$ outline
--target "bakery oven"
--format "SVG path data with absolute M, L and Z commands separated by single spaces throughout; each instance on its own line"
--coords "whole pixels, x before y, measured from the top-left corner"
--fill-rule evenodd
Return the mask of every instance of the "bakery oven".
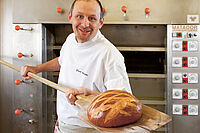
M 192 124 L 188 124 L 191 120 L 195 123 L 198 123 L 199 119 L 197 118 L 199 110 L 198 105 L 199 99 L 198 101 L 199 71 L 198 67 L 199 57 L 199 33 L 200 29 L 199 25 L 178 25 L 150 24 L 146 25 L 138 24 L 105 24 L 101 30 L 104 36 L 110 40 L 119 50 L 124 57 L 127 70 L 133 94 L 144 104 L 152 107 L 160 111 L 167 113 L 173 117 L 173 121 L 167 126 L 161 128 L 154 132 L 183 132 L 187 129 L 193 128 L 193 132 L 198 132 L 198 127 L 194 128 Z M 56 112 L 56 90 L 44 85 L 33 79 L 30 81 L 24 81 L 19 74 L 13 71 L 13 77 L 11 78 L 14 87 L 13 94 L 14 105 L 12 107 L 12 121 L 18 123 L 12 128 L 17 132 L 53 132 L 55 123 L 57 119 Z M 13 60 L 13 64 L 20 67 L 22 65 L 36 65 L 47 61 L 59 56 L 61 47 L 67 37 L 72 31 L 71 24 L 21 24 L 19 25 L 13 25 L 14 33 L 14 44 L 16 48 L 11 55 L 15 57 Z M 59 72 L 49 72 L 40 74 L 40 75 L 52 81 L 57 82 Z M 187 124 L 187 128 L 174 128 L 186 124 Z M 20 30 L 15 28 L 20 26 Z
M 172 122 L 156 131 L 160 133 L 185 133 L 189 132 L 198 133 L 200 129 L 198 125 L 199 123 L 199 90 L 199 45 L 200 41 L 199 12 L 199 0 L 185 1 L 181 2 L 178 0 L 165 0 L 159 1 L 155 0 L 137 1 L 137 5 L 134 1 L 110 0 L 101 0 L 105 11 L 105 23 L 101 30 L 104 36 L 109 40 L 117 47 L 124 57 L 127 70 L 133 94 L 144 104 L 166 113 L 172 116 Z M 8 2 L 3 2 L 9 7 L 13 5 L 13 11 L 12 15 L 13 19 L 11 26 L 6 26 L 12 29 L 12 36 L 8 35 L 6 37 L 12 40 L 12 45 L 9 50 L 9 58 L 2 57 L 2 59 L 19 67 L 23 65 L 35 65 L 40 64 L 59 56 L 61 47 L 68 35 L 73 31 L 67 19 L 67 15 L 73 0 L 28 0 L 14 0 L 12 4 Z M 5 122 L 0 121 L 4 132 L 31 133 L 49 133 L 53 132 L 55 123 L 57 119 L 56 112 L 56 90 L 53 89 L 35 80 L 26 81 L 16 72 L 1 66 L 1 88 L 3 102 L 6 101 L 2 106 L 3 107 L 1 118 L 9 120 Z M 57 82 L 59 72 L 50 72 L 46 73 L 42 73 L 39 75 L 52 81 Z
M 112 42 L 119 50 L 122 54 L 124 56 L 128 74 L 133 93 L 136 97 L 140 99 L 142 103 L 157 109 L 163 112 L 166 112 L 166 51 L 167 29 L 167 25 L 142 25 L 130 24 L 126 25 L 122 24 L 105 24 L 101 30 L 102 34 Z M 43 45 L 46 46 L 46 61 L 59 56 L 61 47 L 64 42 L 66 38 L 72 31 L 71 24 L 43 24 Z M 48 101 L 47 107 L 55 106 L 56 99 L 56 95 L 55 90 L 48 89 L 47 91 L 51 90 L 46 97 L 50 96 L 52 100 Z M 47 118 L 50 118 L 48 122 L 51 126 L 51 130 L 53 130 L 53 126 L 56 119 L 56 111 L 51 112 Z M 59 72 L 50 72 L 46 74 L 47 78 L 57 82 Z M 163 127 L 164 128 L 159 129 L 159 132 L 165 132 L 167 128 Z
M 125 62 L 130 82 L 133 94 L 144 104 L 169 114 L 174 119 L 168 126 L 167 125 L 154 132 L 188 132 L 192 128 L 195 133 L 199 131 L 199 127 L 194 125 L 199 122 L 198 114 L 199 110 L 198 105 L 198 94 L 199 78 L 198 74 L 199 70 L 199 35 L 200 28 L 199 25 L 158 25 L 126 24 L 105 24 L 101 30 L 104 36 L 110 40 L 119 50 L 125 58 Z M 64 43 L 65 39 L 72 31 L 70 24 L 44 24 L 43 27 L 44 46 L 46 46 L 46 61 L 59 56 L 59 52 L 63 43 Z M 48 89 L 47 100 L 50 95 L 54 100 L 48 101 L 47 107 L 51 108 L 55 106 L 56 96 L 55 90 Z M 50 130 L 53 130 L 54 121 L 56 120 L 56 110 L 47 115 L 47 118 L 51 118 L 48 125 L 52 125 Z M 47 78 L 57 82 L 58 74 L 60 72 L 46 73 Z M 186 124 L 192 122 L 195 124 Z M 187 128 L 180 128 L 184 126 Z

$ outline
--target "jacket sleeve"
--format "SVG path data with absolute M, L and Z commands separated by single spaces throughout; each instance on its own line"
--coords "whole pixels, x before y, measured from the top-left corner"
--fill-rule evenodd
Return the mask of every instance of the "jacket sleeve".
M 126 71 L 126 67 L 124 62 L 124 58 L 123 57 L 117 58 L 118 57 L 113 58 L 111 57 L 113 56 L 109 57 L 109 60 L 108 58 L 105 66 L 106 66 L 105 70 L 106 69 L 104 80 L 104 84 L 108 91 L 109 90 L 123 90 L 128 92 L 132 94 L 132 93 L 127 72 Z

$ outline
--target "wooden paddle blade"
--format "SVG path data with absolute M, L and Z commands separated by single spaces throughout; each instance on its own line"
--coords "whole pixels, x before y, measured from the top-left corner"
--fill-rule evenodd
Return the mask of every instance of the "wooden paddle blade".
M 80 108 L 79 114 L 78 115 L 79 119 L 86 123 L 95 129 L 101 132 L 118 132 L 116 133 L 125 132 L 131 132 L 135 133 L 137 132 L 148 133 L 151 131 L 152 131 L 156 130 L 170 122 L 172 119 L 170 116 L 164 113 L 152 108 L 145 105 L 141 105 L 143 106 L 143 112 L 142 116 L 139 121 L 138 121 L 135 123 L 120 127 L 112 128 L 104 128 L 96 126 L 92 123 L 89 120 L 87 116 L 87 108 L 90 103 L 95 96 L 92 97 L 91 94 L 89 97 L 85 96 L 77 100 L 76 103 Z

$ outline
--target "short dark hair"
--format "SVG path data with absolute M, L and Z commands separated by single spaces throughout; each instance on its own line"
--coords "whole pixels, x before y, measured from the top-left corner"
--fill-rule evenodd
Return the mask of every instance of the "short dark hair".
M 100 21 L 103 17 L 104 15 L 103 11 L 103 8 L 101 2 L 98 0 L 95 1 L 99 4 L 101 12 L 100 13 Z M 76 2 L 79 1 L 92 1 L 90 0 L 74 0 L 74 1 L 71 6 L 70 11 L 72 15 L 72 13 L 73 9 Z

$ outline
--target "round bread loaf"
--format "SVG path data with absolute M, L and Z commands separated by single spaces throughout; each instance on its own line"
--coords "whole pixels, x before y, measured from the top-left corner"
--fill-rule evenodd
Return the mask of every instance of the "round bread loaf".
M 89 119 L 94 125 L 102 127 L 114 127 L 121 126 L 132 123 L 136 122 L 141 117 L 142 113 L 142 105 L 136 97 L 125 91 L 119 90 L 109 90 L 102 93 L 94 98 L 89 106 L 88 105 L 87 114 Z

